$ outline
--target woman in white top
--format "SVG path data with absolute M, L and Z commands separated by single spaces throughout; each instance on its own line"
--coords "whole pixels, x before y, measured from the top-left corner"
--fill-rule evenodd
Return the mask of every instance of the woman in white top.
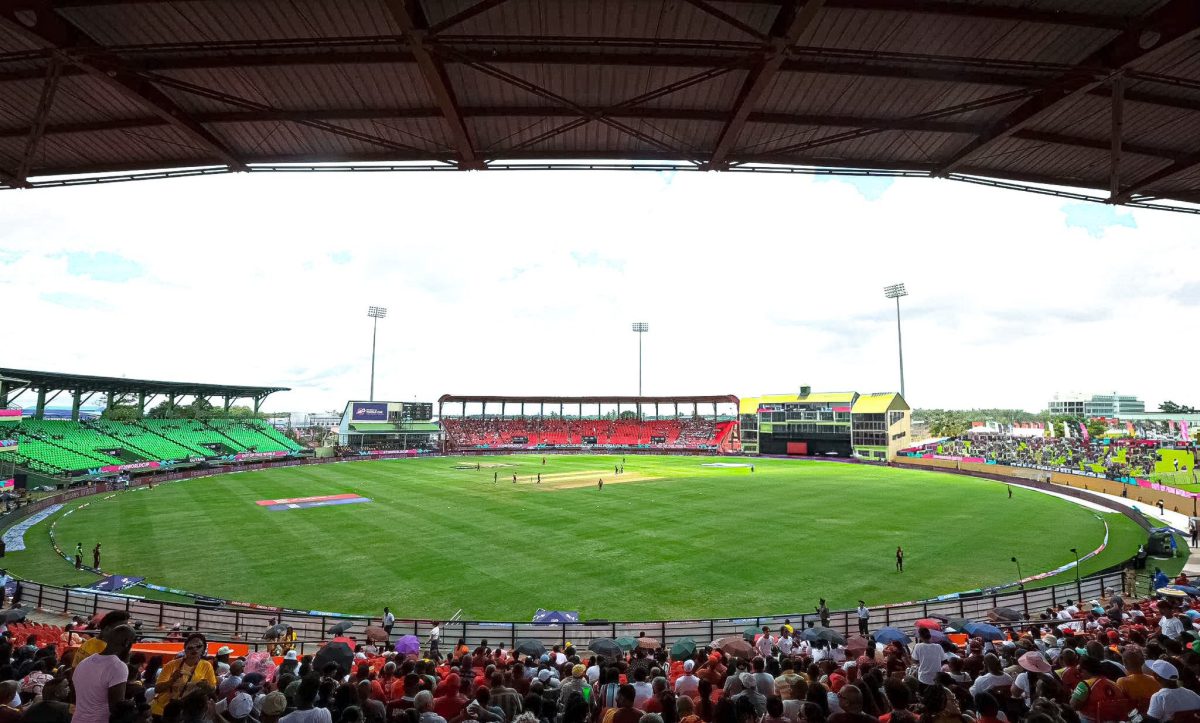
M 977 678 L 970 688 L 970 692 L 972 696 L 985 692 L 989 692 L 994 687 L 1011 687 L 1014 681 L 1012 677 L 1004 673 L 1002 669 L 1000 659 L 994 654 L 990 653 L 984 656 L 984 666 L 985 672 Z

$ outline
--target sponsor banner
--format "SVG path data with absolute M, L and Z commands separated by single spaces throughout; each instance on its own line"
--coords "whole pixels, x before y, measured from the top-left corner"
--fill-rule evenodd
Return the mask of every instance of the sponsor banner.
M 53 504 L 22 520 L 17 524 L 5 531 L 2 538 L 8 552 L 12 552 L 25 550 L 24 535 L 27 530 L 55 513 L 62 508 L 63 504 Z
M 833 406 L 832 411 L 836 412 L 847 413 L 851 411 L 851 407 L 847 406 Z
M 278 450 L 280 451 L 260 452 L 244 453 L 233 455 L 233 459 L 237 461 L 245 461 L 276 458 L 288 455 L 288 451 Z
M 1148 480 L 1138 479 L 1137 486 L 1150 489 L 1154 491 L 1175 495 L 1188 498 L 1194 498 L 1200 496 L 1195 493 L 1186 492 L 1177 488 L 1152 482 Z
M 320 507 L 371 502 L 371 499 L 354 495 L 349 496 L 339 496 L 335 499 L 327 499 L 317 500 L 295 503 L 290 503 L 270 505 L 266 507 L 267 510 L 274 511 L 301 509 L 307 509 Z
M 22 417 L 23 413 L 21 409 L 0 409 L 0 421 L 19 421 Z
M 955 461 L 973 463 L 984 463 L 987 461 L 982 457 L 975 457 L 935 454 L 925 454 L 921 457 L 950 461 Z
M 360 456 L 381 456 L 414 457 L 422 453 L 422 450 L 360 450 L 356 453 Z
M 141 462 L 119 465 L 110 465 L 87 470 L 87 475 L 94 475 L 136 470 L 155 469 L 160 468 L 164 464 L 157 461 L 145 461 Z
M 0 491 L 6 491 L 14 489 L 15 485 L 15 478 L 9 478 L 7 479 L 0 479 Z
M 777 411 L 783 411 L 783 407 L 778 405 L 759 405 L 758 410 L 759 413 L 767 413 Z
M 345 499 L 356 498 L 360 496 L 352 492 L 335 495 L 314 496 L 295 498 L 291 498 L 260 500 L 255 503 L 260 506 L 268 506 L 294 504 L 312 502 Z
M 387 422 L 387 403 L 357 402 L 352 405 L 351 421 L 368 421 Z
M 84 588 L 104 592 L 116 592 L 131 587 L 140 583 L 145 579 L 144 577 L 122 576 L 113 575 L 105 577 L 97 582 Z
M 0 453 L 5 452 L 14 452 L 18 450 L 19 444 L 18 440 L 8 440 L 0 439 Z

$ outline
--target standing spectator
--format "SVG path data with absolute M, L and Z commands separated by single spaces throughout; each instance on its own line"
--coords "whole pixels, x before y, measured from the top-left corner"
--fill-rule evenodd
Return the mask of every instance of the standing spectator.
M 82 569 L 83 553 L 82 542 L 77 542 L 75 553 L 75 569 L 78 570 Z
M 92 551 L 93 561 L 93 568 L 100 571 L 101 547 L 101 543 L 97 542 Z
M 385 606 L 382 622 L 382 626 L 386 633 L 389 641 L 390 642 L 395 621 L 395 617 L 387 606 Z
M 904 557 L 904 553 L 901 546 L 897 546 L 896 553 L 896 571 L 903 573 Z
M 824 598 L 820 598 L 819 603 L 816 609 L 821 625 L 825 627 L 829 627 L 830 613 Z
M 676 694 L 681 697 L 695 697 L 698 691 L 700 679 L 693 672 L 696 662 L 693 660 L 686 660 L 683 665 L 684 674 L 675 680 L 674 687 Z
M 104 650 L 83 660 L 74 671 L 72 681 L 75 692 L 75 709 L 71 723 L 108 723 L 112 713 L 124 700 L 128 672 L 127 658 L 136 636 L 132 628 L 122 625 L 108 630 L 104 636 L 105 646 Z
M 859 600 L 857 609 L 858 629 L 860 635 L 865 636 L 869 633 L 868 627 L 869 625 L 870 611 L 866 606 L 864 600 Z
M 921 627 L 917 632 L 919 642 L 913 647 L 912 656 L 918 665 L 917 679 L 922 696 L 931 687 L 935 685 L 945 654 L 941 646 L 931 642 L 931 634 L 928 628 Z
M 764 625 L 761 632 L 755 642 L 755 647 L 757 654 L 763 658 L 767 658 L 771 657 L 773 645 L 773 641 L 771 636 L 769 627 Z

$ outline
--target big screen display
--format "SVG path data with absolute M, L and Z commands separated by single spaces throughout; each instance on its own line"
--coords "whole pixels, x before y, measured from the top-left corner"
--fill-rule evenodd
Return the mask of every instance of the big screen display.
M 387 403 L 359 402 L 354 402 L 352 408 L 352 421 L 381 422 L 386 422 L 388 418 L 387 409 Z

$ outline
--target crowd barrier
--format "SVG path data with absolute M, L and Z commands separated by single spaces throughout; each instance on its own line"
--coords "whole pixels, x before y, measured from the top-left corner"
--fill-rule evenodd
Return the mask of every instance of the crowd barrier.
M 329 639 L 331 628 L 340 623 L 352 623 L 350 634 L 362 634 L 367 625 L 381 625 L 381 617 L 290 611 L 261 605 L 248 607 L 179 603 L 62 587 L 31 580 L 23 580 L 19 603 L 51 613 L 89 616 L 121 608 L 146 625 L 164 629 L 174 626 L 207 631 L 259 647 L 266 646 L 261 634 L 273 621 L 293 625 L 299 639 L 313 641 Z M 777 629 L 787 621 L 798 629 L 818 619 L 815 611 L 753 617 L 655 621 L 619 621 L 593 620 L 576 623 L 541 624 L 506 621 L 457 621 L 444 626 L 444 648 L 461 638 L 473 647 L 483 641 L 513 645 L 520 639 L 535 638 L 548 646 L 571 644 L 583 648 L 593 639 L 645 635 L 668 645 L 687 636 L 701 644 L 729 635 L 741 635 L 748 627 Z M 1079 580 L 1033 589 L 996 589 L 983 592 L 944 595 L 934 599 L 871 607 L 870 629 L 887 626 L 911 629 L 916 620 L 934 615 L 982 620 L 993 607 L 1015 608 L 1025 618 L 1035 618 L 1042 609 L 1067 601 L 1100 598 L 1105 588 L 1122 589 L 1122 573 L 1115 568 Z M 1006 482 L 1028 486 L 1044 486 L 1124 513 L 1148 529 L 1150 523 L 1136 511 L 1081 489 L 1067 490 L 1033 479 L 1001 476 L 1006 467 L 980 464 L 978 470 L 941 460 L 909 459 L 901 467 L 935 468 L 977 476 L 991 476 Z M 44 507 L 108 490 L 103 482 L 52 494 L 0 516 L 0 531 Z M 418 619 L 396 619 L 393 636 L 412 634 L 425 640 L 435 621 Z M 855 609 L 831 611 L 830 626 L 848 635 L 859 629 Z M 195 470 L 154 477 L 154 483 L 237 471 L 229 468 L 218 470 Z M 246 465 L 241 469 L 326 463 L 346 460 L 296 459 L 270 465 Z
M 126 610 L 146 627 L 169 628 L 178 623 L 183 628 L 207 631 L 209 638 L 243 642 L 257 650 L 267 647 L 262 635 L 272 621 L 292 625 L 301 641 L 301 652 L 312 652 L 332 636 L 330 628 L 341 623 L 353 623 L 348 635 L 361 638 L 367 625 L 381 625 L 380 617 L 303 615 L 251 609 L 217 608 L 83 591 L 24 580 L 19 602 L 48 612 L 88 616 L 112 610 Z M 589 621 L 578 623 L 535 624 L 530 622 L 457 621 L 443 626 L 443 650 L 462 637 L 471 648 L 485 641 L 513 646 L 521 639 L 537 639 L 547 646 L 572 644 L 581 649 L 595 639 L 645 635 L 667 645 L 688 636 L 701 645 L 720 637 L 742 634 L 747 628 L 766 625 L 775 630 L 787 622 L 798 628 L 817 620 L 815 612 L 755 617 L 658 621 Z M 1045 608 L 1072 600 L 1100 598 L 1105 588 L 1121 589 L 1122 575 L 1114 571 L 1044 588 L 872 607 L 870 629 L 891 626 L 911 631 L 917 619 L 938 615 L 950 618 L 985 619 L 989 611 L 998 607 L 1013 608 L 1025 618 L 1035 618 Z M 397 618 L 392 638 L 411 633 L 426 641 L 434 621 Z M 849 636 L 858 630 L 856 610 L 851 609 L 830 612 L 830 626 Z

